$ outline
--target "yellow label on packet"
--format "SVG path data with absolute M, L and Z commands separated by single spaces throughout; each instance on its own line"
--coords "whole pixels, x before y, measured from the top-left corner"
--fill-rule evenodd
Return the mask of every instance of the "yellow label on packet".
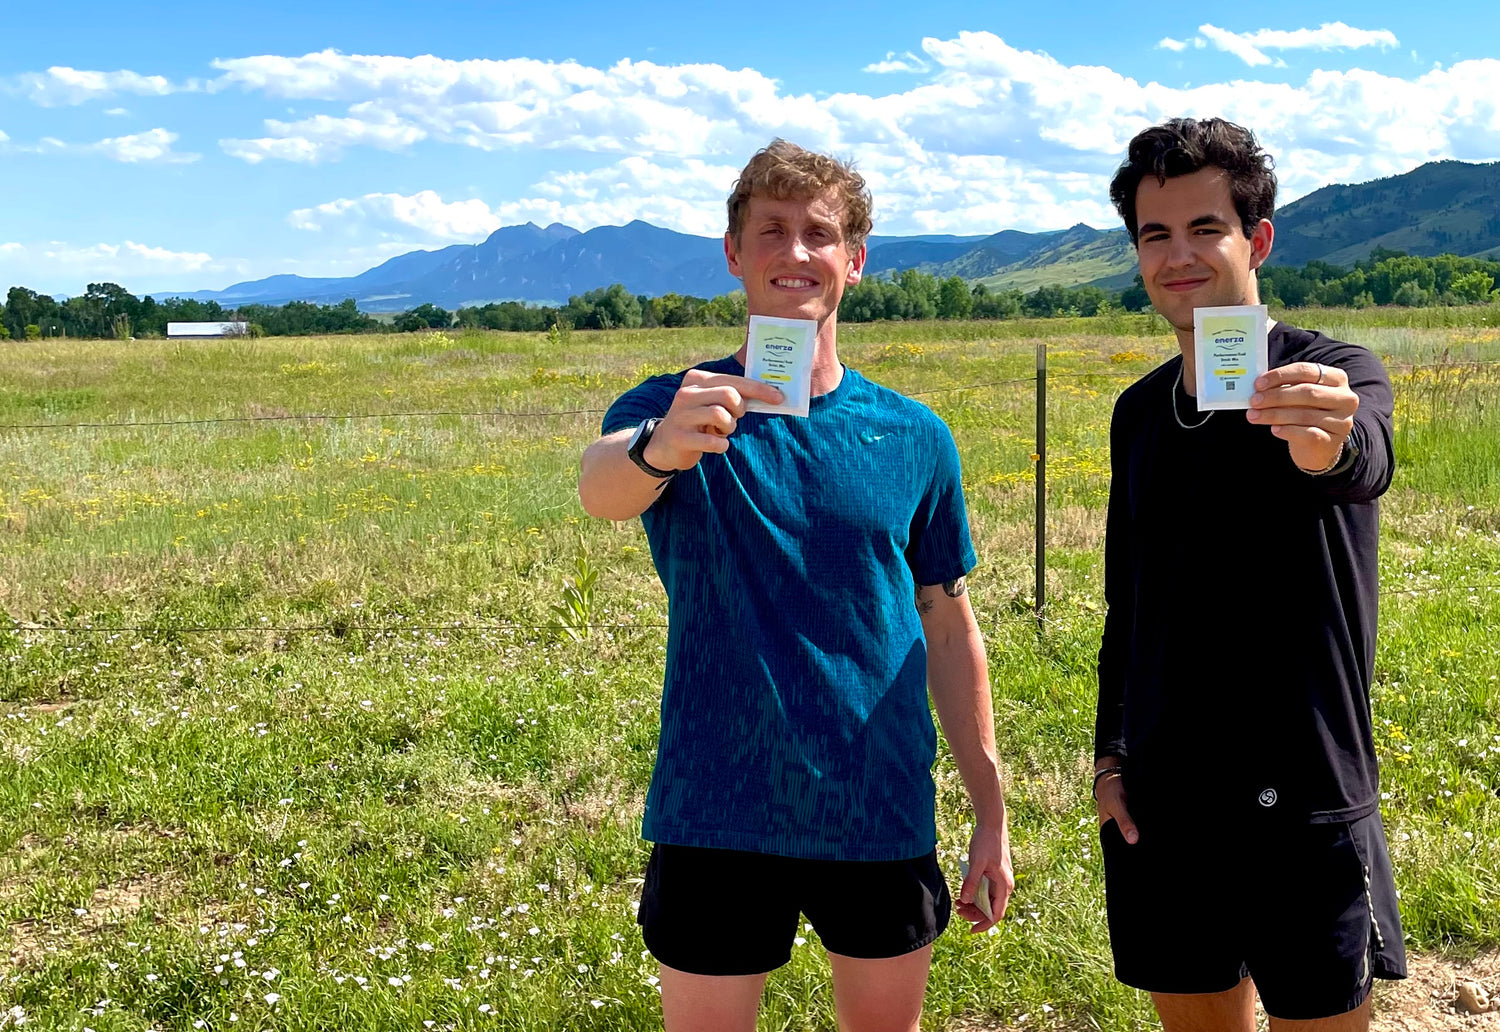
M 1199 308 L 1194 310 L 1196 384 L 1196 398 L 1198 411 L 1224 409 L 1248 409 L 1256 378 L 1268 368 L 1268 319 L 1265 305 Z

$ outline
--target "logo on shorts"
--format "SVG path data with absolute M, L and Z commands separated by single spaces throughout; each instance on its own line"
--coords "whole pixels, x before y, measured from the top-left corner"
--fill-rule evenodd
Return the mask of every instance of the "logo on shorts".
M 1273 788 L 1266 788 L 1259 794 L 1258 799 L 1260 805 L 1268 808 L 1274 806 L 1278 798 L 1277 791 Z

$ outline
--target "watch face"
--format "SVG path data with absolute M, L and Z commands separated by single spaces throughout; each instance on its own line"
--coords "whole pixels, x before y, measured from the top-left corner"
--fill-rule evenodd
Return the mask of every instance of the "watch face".
M 634 451 L 646 428 L 648 421 L 644 421 L 638 424 L 628 442 L 628 451 Z

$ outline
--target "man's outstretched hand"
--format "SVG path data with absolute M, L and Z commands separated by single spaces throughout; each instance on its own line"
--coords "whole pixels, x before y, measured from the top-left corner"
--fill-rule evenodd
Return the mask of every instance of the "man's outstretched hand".
M 1335 464 L 1353 427 L 1353 417 L 1359 406 L 1359 396 L 1350 388 L 1347 374 L 1336 366 L 1311 362 L 1296 362 L 1270 370 L 1256 379 L 1247 417 L 1250 422 L 1270 427 L 1272 434 L 1287 442 L 1291 459 L 1301 470 L 1318 473 Z

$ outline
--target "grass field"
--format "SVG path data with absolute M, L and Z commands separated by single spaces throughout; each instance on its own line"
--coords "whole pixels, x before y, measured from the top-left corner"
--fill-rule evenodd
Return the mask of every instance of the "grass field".
M 576 464 L 609 401 L 646 375 L 733 350 L 732 331 L 656 330 L 566 335 L 440 334 L 212 342 L 44 342 L 0 345 L 0 749 L 0 1030 L 20 1022 L 45 1029 L 643 1029 L 659 1027 L 657 989 L 633 917 L 645 854 L 637 824 L 655 747 L 665 605 L 638 525 L 589 521 L 575 499 Z M 1088 795 L 1109 413 L 1115 394 L 1174 348 L 1158 321 L 1118 315 L 1105 320 L 852 326 L 842 332 L 843 359 L 877 381 L 922 397 L 954 428 L 981 565 L 969 581 L 989 651 L 1019 880 L 1010 918 L 994 936 L 944 935 L 937 946 L 926 1024 L 977 1014 L 1022 1027 L 1152 1028 L 1146 1001 L 1110 979 L 1096 833 Z M 1384 355 L 1398 391 L 1398 476 L 1384 506 L 1382 629 L 1374 702 L 1390 832 L 1411 949 L 1464 951 L 1500 940 L 1500 334 L 1494 309 L 1468 313 L 1469 325 L 1399 325 L 1391 312 L 1300 315 Z M 1038 637 L 1031 619 L 1033 348 L 1044 334 L 1049 347 L 1049 628 Z M 826 962 L 812 932 L 769 988 L 763 1028 L 833 1028 Z M 942 861 L 953 872 L 966 837 L 963 789 L 946 755 L 938 767 Z M 598 578 L 571 635 L 553 610 L 580 566 Z M 17 424 L 165 422 L 175 425 L 16 429 Z

